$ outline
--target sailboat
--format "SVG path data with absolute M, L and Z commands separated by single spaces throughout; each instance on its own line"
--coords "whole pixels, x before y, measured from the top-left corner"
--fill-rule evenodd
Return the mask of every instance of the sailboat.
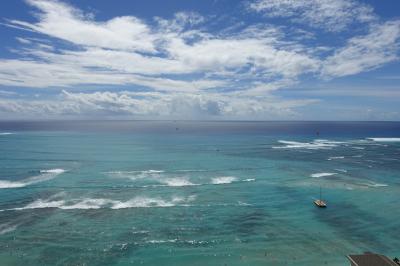
M 326 208 L 327 206 L 327 205 L 322 199 L 322 190 L 320 185 L 320 198 L 314 201 L 314 204 L 319 207 L 322 208 Z

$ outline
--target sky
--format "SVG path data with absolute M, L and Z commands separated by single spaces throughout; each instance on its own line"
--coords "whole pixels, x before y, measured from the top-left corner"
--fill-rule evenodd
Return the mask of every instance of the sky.
M 372 121 L 381 120 L 400 121 L 400 0 L 394 0 L 184 0 L 96 0 L 3 0 L 0 4 L 0 120 L 25 119 L 175 119 L 202 120 L 361 120 Z

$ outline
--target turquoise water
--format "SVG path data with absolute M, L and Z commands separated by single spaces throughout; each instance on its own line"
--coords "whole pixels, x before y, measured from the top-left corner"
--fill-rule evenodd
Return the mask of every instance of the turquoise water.
M 244 123 L 172 122 L 108 122 L 0 123 L 0 240 L 0 265 L 296 265 L 347 265 L 345 255 L 367 251 L 382 253 L 392 257 L 400 255 L 400 207 L 400 123 L 366 123 L 362 124 L 338 123 Z M 313 200 L 319 197 L 320 188 L 329 208 L 319 209 L 313 205 Z M 384 139 L 366 139 L 371 137 L 379 137 Z

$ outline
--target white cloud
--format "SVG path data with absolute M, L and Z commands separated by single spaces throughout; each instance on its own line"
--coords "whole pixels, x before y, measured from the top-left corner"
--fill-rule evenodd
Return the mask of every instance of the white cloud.
M 224 85 L 224 81 L 212 80 L 205 79 L 189 81 L 155 77 L 150 77 L 113 71 L 109 69 L 95 70 L 95 71 L 73 64 L 54 63 L 40 62 L 32 60 L 0 60 L 0 84 L 8 86 L 34 87 L 38 88 L 55 87 L 67 87 L 84 84 L 89 85 L 93 84 L 102 85 L 124 85 L 135 84 L 140 86 L 149 87 L 157 90 L 174 92 L 177 91 L 194 91 L 200 89 L 212 88 Z
M 400 20 L 396 20 L 387 22 L 386 23 L 372 26 L 369 34 L 363 36 L 359 36 L 351 38 L 344 47 L 338 50 L 331 56 L 327 58 L 322 71 L 322 75 L 326 77 L 332 77 L 352 75 L 379 67 L 386 63 L 394 61 L 398 59 L 398 54 L 400 46 Z
M 186 12 L 177 13 L 170 21 L 157 17 L 153 26 L 135 17 L 117 17 L 104 22 L 95 21 L 94 17 L 61 2 L 48 0 L 29 0 L 28 2 L 41 11 L 37 14 L 38 22 L 31 23 L 9 19 L 9 25 L 23 28 L 58 39 L 67 41 L 78 46 L 72 49 L 56 50 L 50 45 L 31 40 L 30 43 L 22 41 L 28 47 L 14 51 L 25 59 L 0 60 L 0 85 L 36 87 L 69 86 L 80 84 L 109 84 L 128 85 L 132 84 L 149 87 L 156 90 L 187 91 L 223 87 L 235 89 L 237 81 L 232 78 L 244 74 L 259 82 L 275 82 L 280 79 L 297 79 L 301 74 L 316 72 L 320 63 L 309 51 L 296 42 L 282 41 L 284 35 L 279 28 L 252 25 L 237 33 L 228 35 L 213 34 L 194 28 L 205 21 L 205 18 L 196 13 Z M 202 78 L 203 75 L 212 79 Z M 194 74 L 199 78 L 193 79 Z
M 258 0 L 249 4 L 249 8 L 258 12 L 262 12 L 265 16 L 272 17 L 280 17 L 289 18 L 295 22 L 307 24 L 312 27 L 318 28 L 322 28 L 328 31 L 341 31 L 346 29 L 350 25 L 356 22 L 369 22 L 376 19 L 371 6 L 364 4 L 362 4 L 355 0 Z
M 305 76 L 317 79 L 351 75 L 370 70 L 398 59 L 400 28 L 400 21 L 396 20 L 384 23 L 377 20 L 371 7 L 352 0 L 259 0 L 250 4 L 250 8 L 268 16 L 289 18 L 294 21 L 330 31 L 341 31 L 354 24 L 365 22 L 370 31 L 362 36 L 349 37 L 342 47 L 327 46 L 317 40 L 319 32 L 312 33 L 298 28 L 272 25 L 263 23 L 249 24 L 244 22 L 215 32 L 207 28 L 208 18 L 192 12 L 179 12 L 170 19 L 156 17 L 146 21 L 133 16 L 115 17 L 106 21 L 99 21 L 91 14 L 86 14 L 68 4 L 53 0 L 26 0 L 30 5 L 35 7 L 36 21 L 7 20 L 7 26 L 27 30 L 36 37 L 16 37 L 19 46 L 12 49 L 15 58 L 0 59 L 0 86 L 38 88 L 60 87 L 66 90 L 58 97 L 45 100 L 9 99 L 0 100 L 0 114 L 23 114 L 27 116 L 44 116 L 48 113 L 63 116 L 123 115 L 132 118 L 139 116 L 152 117 L 176 117 L 184 118 L 221 116 L 260 119 L 290 119 L 296 116 L 296 108 L 315 103 L 314 99 L 287 100 L 273 96 L 276 90 L 295 86 Z M 114 87 L 123 86 L 123 91 L 111 91 L 87 93 L 83 89 L 93 85 Z M 73 88 L 81 93 L 66 92 Z
M 9 117 L 21 115 L 25 117 L 41 117 L 48 118 L 53 116 L 76 117 L 100 117 L 107 118 L 121 115 L 127 118 L 153 117 L 160 118 L 210 118 L 223 117 L 255 119 L 288 119 L 296 117 L 295 109 L 316 102 L 315 100 L 285 100 L 269 97 L 256 98 L 252 97 L 240 97 L 228 94 L 203 94 L 181 93 L 169 94 L 157 92 L 112 92 L 108 91 L 88 93 L 75 93 L 64 91 L 59 96 L 44 100 L 0 99 L 0 113 Z
M 151 52 L 155 52 L 154 43 L 155 39 L 147 25 L 136 17 L 129 16 L 119 17 L 103 22 L 99 22 L 93 21 L 91 15 L 83 14 L 81 11 L 61 2 L 49 0 L 27 0 L 29 4 L 37 8 L 40 12 L 36 14 L 40 22 L 34 24 L 17 20 L 10 20 L 9 23 L 16 26 L 57 38 L 71 42 L 78 45 L 92 46 L 113 49 L 124 49 L 138 51 Z

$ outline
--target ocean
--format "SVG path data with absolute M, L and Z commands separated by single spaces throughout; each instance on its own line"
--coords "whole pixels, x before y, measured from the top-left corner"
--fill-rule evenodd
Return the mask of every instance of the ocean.
M 132 121 L 2 121 L 0 125 L 0 265 L 191 265 L 348 265 L 345 255 L 370 251 L 384 254 L 392 258 L 400 255 L 400 122 L 280 122 Z M 317 208 L 312 202 L 319 197 L 320 189 L 328 207 L 324 209 Z

